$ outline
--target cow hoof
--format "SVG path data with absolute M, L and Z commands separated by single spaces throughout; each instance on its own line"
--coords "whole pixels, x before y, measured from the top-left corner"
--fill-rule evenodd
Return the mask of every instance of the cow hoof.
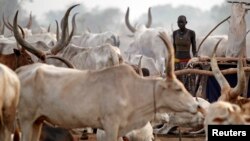
M 83 133 L 81 137 L 80 136 L 80 140 L 88 140 L 88 134 L 87 133 Z

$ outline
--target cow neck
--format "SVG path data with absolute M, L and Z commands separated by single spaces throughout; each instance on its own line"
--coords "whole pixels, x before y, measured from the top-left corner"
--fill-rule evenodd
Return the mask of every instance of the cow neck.
M 153 89 L 153 97 L 154 111 L 154 119 L 152 120 L 156 121 L 156 111 L 157 113 L 156 104 L 156 87 L 155 89 L 156 85 L 157 84 L 154 84 Z M 156 141 L 157 139 L 157 134 L 154 134 L 155 138 Z
M 15 55 L 15 64 L 13 70 L 17 69 L 19 67 L 18 62 L 18 57 L 15 53 L 14 57 Z
M 153 89 L 153 97 L 154 111 L 154 122 L 156 119 L 156 111 L 157 113 L 156 106 L 156 97 L 155 90 L 156 92 L 155 86 L 154 84 Z

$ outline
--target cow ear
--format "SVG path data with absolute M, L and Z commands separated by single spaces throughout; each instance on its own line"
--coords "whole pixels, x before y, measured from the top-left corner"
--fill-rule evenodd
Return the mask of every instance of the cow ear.
M 221 123 L 225 121 L 225 118 L 217 117 L 213 119 L 213 122 L 221 124 Z
M 13 50 L 15 54 L 15 55 L 20 56 L 21 54 L 20 50 L 14 48 Z
M 165 89 L 171 88 L 171 85 L 170 84 L 166 85 L 166 83 L 159 83 L 160 88 Z
M 245 117 L 245 121 L 248 123 L 250 123 L 250 117 Z
M 234 104 L 232 104 L 232 108 L 234 109 L 229 108 L 228 110 L 230 113 L 235 112 L 240 112 L 241 110 L 239 106 Z
M 122 137 L 123 141 L 129 141 L 129 139 L 125 136 Z

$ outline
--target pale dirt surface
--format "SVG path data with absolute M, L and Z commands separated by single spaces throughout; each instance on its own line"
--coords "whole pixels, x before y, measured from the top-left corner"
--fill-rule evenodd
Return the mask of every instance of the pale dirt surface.
M 181 140 L 179 140 L 178 136 L 176 135 L 157 135 L 156 137 L 156 141 L 199 141 L 205 141 L 205 136 L 203 135 L 190 136 L 184 135 L 182 136 Z M 83 141 L 96 141 L 96 139 L 95 134 L 88 134 L 88 139 L 84 140 L 80 140 Z

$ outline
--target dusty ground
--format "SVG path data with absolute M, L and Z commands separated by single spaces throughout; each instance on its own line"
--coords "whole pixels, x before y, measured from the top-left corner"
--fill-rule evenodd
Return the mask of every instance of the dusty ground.
M 184 135 L 182 136 L 181 140 L 177 137 L 179 136 L 173 135 L 157 135 L 156 137 L 157 141 L 203 141 L 205 140 L 205 136 L 203 135 L 190 136 Z M 89 134 L 88 136 L 88 140 L 80 140 L 83 141 L 96 141 L 96 139 L 95 134 Z

